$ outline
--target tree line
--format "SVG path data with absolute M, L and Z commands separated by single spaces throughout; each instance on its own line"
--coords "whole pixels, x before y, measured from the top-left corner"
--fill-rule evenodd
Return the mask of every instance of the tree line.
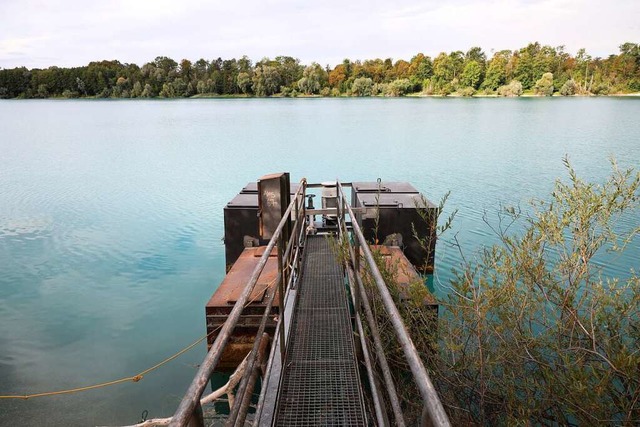
M 262 59 L 255 63 L 245 56 L 239 59 L 200 59 L 194 62 L 184 59 L 178 62 L 162 55 L 141 67 L 115 60 L 94 62 L 82 67 L 63 68 L 54 66 L 44 69 L 29 69 L 22 67 L 0 70 L 0 98 L 94 97 L 99 98 L 174 98 L 198 96 L 294 96 L 303 95 L 336 96 L 401 96 L 413 93 L 468 96 L 479 94 L 506 96 L 519 96 L 526 92 L 549 96 L 558 93 L 562 95 L 605 95 L 640 91 L 640 44 L 626 43 L 619 46 L 620 52 L 604 58 L 589 56 L 583 48 L 573 56 L 566 52 L 564 46 L 553 47 L 534 42 L 518 50 L 503 50 L 495 52 L 491 58 L 479 47 L 473 47 L 467 51 L 442 52 L 434 58 L 419 53 L 408 61 L 387 59 L 345 60 L 334 67 L 322 66 L 315 62 L 305 66 L 296 58 L 285 56 Z

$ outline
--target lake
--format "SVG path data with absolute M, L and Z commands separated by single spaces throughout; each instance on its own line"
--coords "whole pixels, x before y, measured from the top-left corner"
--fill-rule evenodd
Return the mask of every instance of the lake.
M 451 190 L 447 210 L 460 209 L 449 238 L 456 234 L 467 255 L 496 240 L 482 217 L 494 218 L 500 206 L 527 205 L 530 200 L 548 196 L 556 178 L 567 178 L 562 159 L 567 154 L 582 178 L 601 182 L 611 172 L 609 157 L 616 157 L 621 166 L 640 167 L 640 98 L 400 99 L 367 99 L 269 99 L 0 101 L 0 395 L 33 393 L 77 387 L 137 374 L 197 339 L 205 332 L 204 305 L 224 275 L 223 206 L 247 183 L 269 172 L 289 171 L 294 182 L 305 176 L 311 183 L 339 178 L 344 181 L 409 181 L 435 203 Z M 207 349 L 202 345 L 136 383 L 128 383 L 77 394 L 28 400 L 0 400 L 0 425 L 115 425 L 136 423 L 145 409 L 151 417 L 171 416 Z M 444 238 L 438 245 L 434 281 L 436 292 L 445 294 L 451 268 L 460 262 L 460 255 Z M 622 275 L 638 265 L 640 243 L 637 238 L 625 254 L 606 267 L 605 274 Z

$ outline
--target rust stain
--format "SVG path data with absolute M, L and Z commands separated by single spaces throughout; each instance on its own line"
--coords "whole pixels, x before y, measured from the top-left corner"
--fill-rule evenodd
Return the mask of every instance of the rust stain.
M 266 303 L 272 292 L 277 292 L 276 281 L 278 274 L 277 250 L 275 248 L 270 255 L 249 299 L 250 303 L 244 308 L 237 325 L 224 350 L 217 369 L 235 369 L 252 348 L 261 318 L 266 307 Z M 265 250 L 266 246 L 246 248 L 234 264 L 208 302 L 205 309 L 207 318 L 207 332 L 210 333 L 225 322 L 235 303 L 247 285 L 253 272 Z M 273 334 L 279 310 L 279 300 L 276 294 L 266 329 L 266 333 Z M 217 337 L 217 331 L 207 338 L 209 348 Z
M 248 282 L 266 247 L 260 247 L 256 248 L 246 248 L 231 268 L 214 294 L 206 305 L 207 308 L 233 306 L 244 290 Z M 278 265 L 276 255 L 277 251 L 273 250 L 259 278 L 249 299 L 252 305 L 262 303 L 269 292 L 275 291 L 275 283 L 278 276 Z M 277 297 L 273 304 L 277 306 Z
M 401 289 L 406 288 L 417 281 L 422 282 L 423 278 L 418 273 L 415 268 L 407 258 L 400 247 L 379 245 L 371 246 L 372 251 L 378 251 L 382 256 L 385 261 L 386 266 L 389 271 L 393 271 L 397 282 Z M 436 304 L 435 297 L 429 292 L 424 301 L 425 305 L 432 305 Z

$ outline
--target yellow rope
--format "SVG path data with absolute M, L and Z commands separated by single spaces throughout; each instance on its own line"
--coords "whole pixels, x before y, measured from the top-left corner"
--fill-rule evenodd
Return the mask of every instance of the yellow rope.
M 76 388 L 25 395 L 0 395 L 0 399 L 20 399 L 25 400 L 40 397 L 69 394 L 91 390 L 106 387 L 131 381 L 136 383 L 143 379 L 145 375 L 159 368 L 190 350 L 204 340 L 210 335 L 218 331 L 223 326 L 221 325 L 209 333 L 204 335 L 194 342 L 176 353 L 153 366 L 147 369 L 142 371 L 136 375 L 122 378 L 106 382 Z M 266 285 L 263 291 L 258 293 L 252 300 L 247 302 L 245 307 L 254 302 L 257 297 L 274 283 L 276 278 Z

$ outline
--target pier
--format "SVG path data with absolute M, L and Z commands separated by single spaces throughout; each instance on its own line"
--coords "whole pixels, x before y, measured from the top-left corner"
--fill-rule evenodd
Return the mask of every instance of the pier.
M 341 183 L 337 181 L 311 185 L 304 180 L 292 187 L 287 173 L 263 176 L 255 186 L 249 184 L 225 207 L 225 236 L 227 275 L 206 306 L 206 320 L 209 343 L 208 353 L 171 420 L 171 426 L 204 426 L 200 399 L 214 371 L 234 368 L 243 363 L 244 370 L 224 424 L 228 426 L 370 426 L 407 425 L 385 354 L 369 296 L 374 291 L 387 314 L 409 369 L 408 373 L 419 392 L 415 398 L 423 408 L 419 423 L 424 425 L 449 426 L 449 420 L 420 357 L 408 333 L 383 277 L 377 266 L 370 245 L 381 243 L 373 248 L 394 268 L 402 269 L 399 282 L 420 278 L 416 269 L 432 272 L 435 246 L 435 227 L 428 222 L 437 219 L 437 208 L 407 183 Z M 430 239 L 421 242 L 414 234 L 416 230 L 424 231 Z M 437 314 L 437 305 L 430 299 L 424 305 Z M 320 206 L 314 207 L 314 191 L 320 191 Z M 345 188 L 351 188 L 350 198 L 345 196 Z M 365 275 L 370 288 L 365 290 Z

